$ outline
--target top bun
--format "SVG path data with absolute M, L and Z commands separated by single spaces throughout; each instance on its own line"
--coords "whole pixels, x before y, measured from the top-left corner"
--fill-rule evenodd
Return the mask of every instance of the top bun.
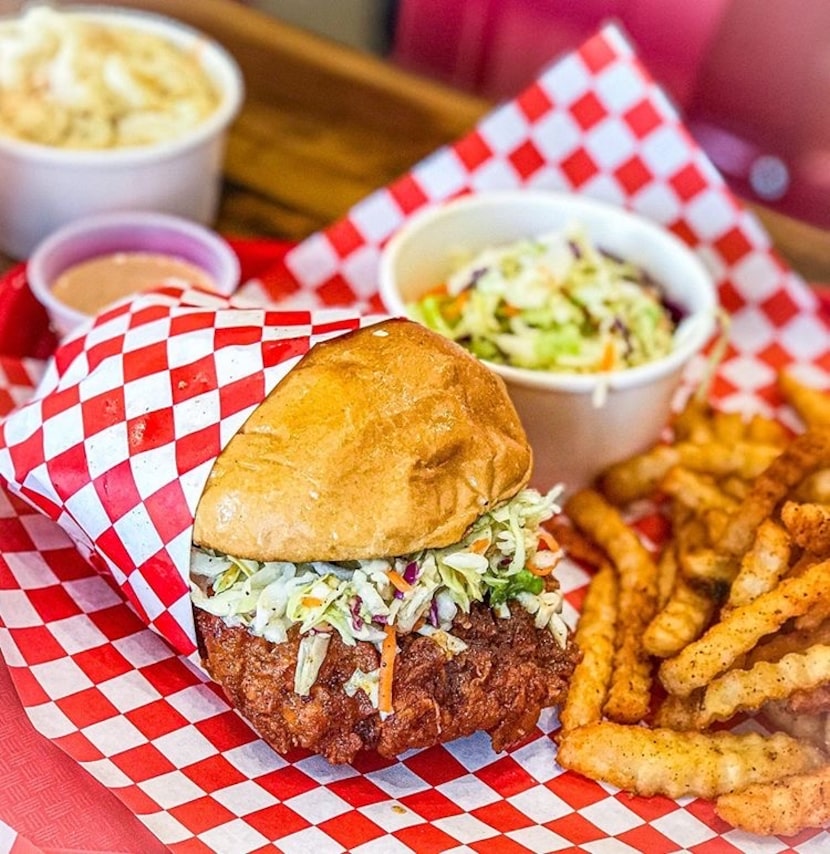
M 314 346 L 258 407 L 217 458 L 196 512 L 193 542 L 235 556 L 259 560 L 332 561 L 398 556 L 459 541 L 471 522 L 494 505 L 515 495 L 529 480 L 532 462 L 530 447 L 502 380 L 461 347 L 412 321 L 394 319 L 355 331 Z

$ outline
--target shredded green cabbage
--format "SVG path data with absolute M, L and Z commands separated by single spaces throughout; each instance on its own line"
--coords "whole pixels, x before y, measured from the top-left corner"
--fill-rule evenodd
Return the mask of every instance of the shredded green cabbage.
M 592 244 L 581 230 L 575 229 L 485 250 L 457 270 L 446 283 L 446 292 L 433 292 L 408 307 L 410 317 L 465 346 L 481 359 L 515 367 L 577 373 L 592 373 L 636 366 L 668 355 L 672 351 L 675 323 L 671 311 L 663 302 L 658 288 L 640 267 L 615 259 Z
M 303 638 L 295 679 L 296 693 L 307 694 L 324 659 L 327 644 L 319 639 L 335 629 L 348 646 L 364 640 L 380 646 L 388 624 L 405 633 L 417 630 L 434 637 L 448 654 L 457 654 L 464 644 L 448 633 L 457 612 L 469 612 L 472 603 L 487 601 L 499 616 L 508 617 L 507 601 L 514 600 L 536 617 L 536 626 L 550 631 L 563 647 L 568 633 L 561 615 L 562 599 L 559 591 L 545 592 L 543 580 L 526 569 L 529 560 L 536 557 L 541 523 L 559 511 L 556 502 L 560 491 L 558 487 L 543 495 L 529 488 L 477 519 L 460 542 L 440 549 L 426 549 L 410 555 L 340 563 L 330 562 L 295 563 L 275 561 L 263 562 L 242 559 L 193 547 L 191 558 L 191 599 L 196 606 L 223 619 L 229 626 L 240 625 L 274 643 L 285 642 L 290 627 L 297 625 Z M 409 588 L 402 592 L 393 582 L 390 571 L 405 579 Z M 539 552 L 541 564 L 554 556 Z

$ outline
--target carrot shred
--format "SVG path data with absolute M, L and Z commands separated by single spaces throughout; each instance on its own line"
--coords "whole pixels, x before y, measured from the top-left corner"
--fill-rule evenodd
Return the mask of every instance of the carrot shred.
M 305 596 L 302 600 L 303 605 L 307 607 L 317 607 L 323 604 L 324 600 L 317 597 L 309 596 Z
M 527 564 L 527 569 L 534 575 L 538 577 L 545 577 L 551 574 L 553 570 L 553 565 L 545 566 L 537 566 L 531 559 Z
M 392 699 L 392 692 L 395 660 L 397 652 L 397 635 L 394 626 L 384 626 L 385 636 L 382 643 L 379 681 L 378 706 L 380 712 L 389 713 L 393 712 Z
M 442 297 L 447 296 L 448 292 L 446 283 L 441 283 L 426 291 L 425 296 L 431 296 Z
M 501 308 L 501 312 L 505 315 L 504 316 L 509 318 L 517 316 L 521 314 L 522 311 L 523 310 L 509 303 L 505 303 Z
M 387 570 L 387 575 L 390 581 L 396 589 L 403 593 L 409 592 L 413 589 L 413 585 L 406 581 L 404 577 L 394 569 Z
M 616 361 L 616 351 L 612 341 L 607 341 L 604 350 L 599 369 L 603 371 L 607 371 L 614 368 Z
M 470 296 L 470 290 L 468 289 L 461 292 L 455 297 L 450 300 L 447 304 L 443 306 L 442 313 L 447 321 L 454 321 L 459 319 L 465 306 L 469 300 Z
M 490 544 L 490 540 L 486 537 L 482 537 L 472 542 L 469 546 L 470 551 L 476 554 L 482 554 L 486 551 Z
M 552 553 L 557 556 L 561 556 L 561 548 L 555 537 L 548 531 L 541 529 L 538 535 L 539 540 L 546 548 L 544 551 L 548 554 Z M 527 568 L 531 573 L 539 577 L 544 577 L 550 575 L 556 565 L 554 561 L 547 565 L 536 565 L 532 559 L 528 561 Z
M 560 551 L 560 546 L 553 534 L 543 529 L 539 533 L 539 538 L 547 547 L 550 551 L 555 552 Z

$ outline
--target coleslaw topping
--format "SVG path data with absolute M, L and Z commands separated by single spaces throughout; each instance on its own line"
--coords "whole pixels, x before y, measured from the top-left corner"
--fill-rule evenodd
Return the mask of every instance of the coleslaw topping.
M 632 367 L 664 357 L 671 352 L 676 321 L 674 312 L 663 300 L 659 288 L 642 268 L 614 257 L 593 244 L 581 228 L 575 228 L 488 249 L 462 263 L 443 285 L 409 306 L 410 317 L 466 347 L 482 360 L 523 368 L 576 373 L 594 373 Z
M 292 626 L 298 626 L 302 638 L 295 676 L 295 692 L 306 695 L 317 677 L 332 632 L 336 631 L 348 646 L 364 640 L 381 649 L 390 627 L 397 633 L 417 632 L 432 637 L 449 657 L 461 653 L 467 645 L 449 632 L 457 612 L 469 612 L 472 603 L 487 601 L 498 617 L 509 618 L 509 602 L 515 601 L 535 617 L 536 628 L 548 630 L 563 648 L 569 631 L 562 617 L 562 596 L 558 590 L 546 590 L 545 577 L 551 572 L 560 555 L 549 534 L 540 541 L 540 524 L 560 510 L 556 503 L 562 488 L 556 487 L 545 495 L 528 488 L 476 519 L 460 542 L 403 556 L 341 562 L 296 563 L 242 559 L 193 546 L 191 558 L 191 597 L 195 606 L 222 618 L 228 626 L 240 626 L 274 643 L 285 642 Z M 349 687 L 355 689 L 375 677 L 356 673 Z

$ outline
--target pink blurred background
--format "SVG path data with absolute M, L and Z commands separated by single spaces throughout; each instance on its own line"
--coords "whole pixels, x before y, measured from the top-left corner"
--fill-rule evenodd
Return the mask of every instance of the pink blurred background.
M 657 80 L 665 87 L 684 116 L 689 127 L 726 178 L 741 195 L 824 227 L 830 227 L 830 2 L 826 0 L 516 0 L 400 0 L 394 6 L 390 30 L 389 56 L 404 67 L 442 80 L 454 86 L 498 100 L 515 94 L 558 54 L 578 44 L 610 18 L 618 21 Z

